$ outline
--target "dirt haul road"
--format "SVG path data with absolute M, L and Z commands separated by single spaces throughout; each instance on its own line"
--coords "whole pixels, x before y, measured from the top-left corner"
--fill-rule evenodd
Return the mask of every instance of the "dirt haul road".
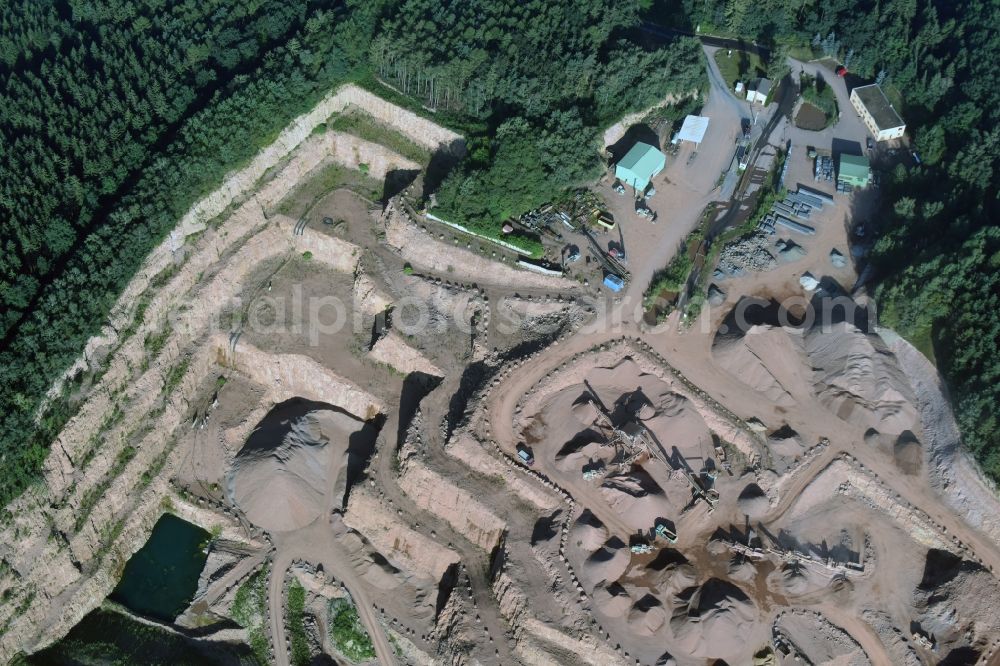
M 810 444 L 826 437 L 830 445 L 816 457 L 791 471 L 791 478 L 782 480 L 779 500 L 760 521 L 769 525 L 782 519 L 806 488 L 836 460 L 846 454 L 854 457 L 851 466 L 875 475 L 902 511 L 937 533 L 939 542 L 960 542 L 970 549 L 964 557 L 982 562 L 989 570 L 1000 571 L 1000 547 L 954 514 L 928 484 L 925 473 L 907 477 L 885 454 L 866 443 L 866 427 L 839 417 L 817 399 L 803 372 L 778 369 L 779 379 L 790 389 L 796 403 L 794 409 L 780 408 L 718 366 L 712 354 L 713 335 L 720 322 L 706 313 L 707 321 L 697 321 L 689 328 L 680 329 L 676 316 L 652 330 L 640 324 L 643 282 L 632 282 L 621 301 L 608 303 L 595 322 L 510 371 L 498 385 L 485 409 L 494 437 L 504 451 L 513 456 L 523 434 L 513 426 L 531 414 L 518 414 L 520 398 L 564 361 L 599 344 L 625 336 L 641 338 L 722 405 L 744 418 L 758 417 L 766 423 L 786 423 Z M 591 486 L 561 476 L 546 457 L 536 455 L 538 469 L 560 481 L 582 507 L 589 509 L 616 534 L 631 532 Z M 894 662 L 871 625 L 822 601 L 815 606 L 855 638 L 875 664 L 890 664 Z M 653 273 L 652 257 L 633 257 L 633 275 Z
M 379 664 L 390 666 L 396 664 L 395 653 L 373 611 L 373 604 L 351 566 L 349 557 L 337 539 L 332 525 L 321 521 L 306 529 L 297 531 L 286 538 L 276 538 L 277 550 L 273 561 L 268 590 L 268 598 L 272 643 L 274 647 L 276 663 L 280 666 L 288 666 L 288 648 L 284 623 L 286 591 L 285 586 L 285 574 L 294 561 L 299 560 L 322 565 L 324 569 L 347 588 L 356 607 L 359 617 L 372 641 Z
M 420 510 L 411 499 L 398 487 L 398 473 L 394 468 L 396 461 L 394 453 L 387 452 L 375 461 L 374 479 L 405 524 L 421 525 L 424 530 L 436 533 L 439 542 L 445 542 L 458 553 L 465 567 L 472 590 L 472 604 L 479 620 L 494 645 L 496 664 L 517 663 L 510 642 L 511 629 L 503 619 L 490 586 L 490 564 L 487 554 L 444 520 L 432 513 Z M 447 399 L 459 389 L 460 377 L 451 376 L 420 404 L 426 422 L 433 424 L 440 423 L 448 408 Z M 443 451 L 443 443 L 439 429 L 430 427 L 423 434 L 430 440 L 425 454 L 431 463 L 448 469 L 457 467 L 454 460 Z M 385 432 L 396 432 L 399 414 L 393 413 L 384 428 Z M 460 594 L 457 585 L 451 594 Z M 462 470 L 456 468 L 456 474 L 463 474 Z M 493 510 L 498 511 L 501 507 L 494 505 Z
M 413 486 L 401 487 L 409 459 L 396 455 L 407 444 L 407 433 L 399 433 L 400 405 L 390 404 L 364 481 L 390 509 L 386 514 L 435 540 L 461 563 L 463 578 L 448 584 L 438 573 L 434 585 L 453 585 L 441 599 L 447 599 L 442 609 L 422 597 L 413 606 L 404 584 L 380 589 L 370 579 L 364 556 L 371 544 L 353 547 L 360 539 L 342 521 L 333 484 L 322 492 L 320 517 L 297 529 L 272 534 L 274 550 L 257 549 L 205 592 L 209 602 L 224 598 L 227 589 L 269 556 L 273 561 L 267 590 L 269 633 L 277 664 L 288 664 L 286 575 L 297 560 L 321 567 L 350 593 L 382 666 L 398 663 L 383 623 L 401 626 L 417 649 L 444 659 L 456 632 L 462 641 L 473 637 L 475 662 L 486 665 L 553 662 L 553 657 L 527 653 L 538 634 L 514 625 L 511 598 L 499 602 L 493 586 L 496 563 L 508 557 L 514 566 L 503 575 L 523 598 L 529 619 L 572 645 L 580 634 L 624 652 L 625 639 L 597 625 L 597 596 L 576 595 L 569 585 L 562 585 L 563 567 L 576 579 L 556 536 L 547 540 L 557 545 L 547 553 L 545 536 L 535 545 L 536 506 L 527 511 L 516 485 L 488 484 L 504 477 L 482 478 L 448 449 L 453 404 L 461 401 L 466 371 L 474 363 L 490 366 L 483 358 L 509 350 L 513 336 L 497 334 L 500 323 L 493 321 L 460 341 L 470 350 L 445 345 L 433 367 L 442 369 L 443 380 L 417 403 L 421 421 L 415 428 L 423 438 L 409 455 L 427 477 L 455 487 L 454 497 L 473 497 L 488 508 L 482 512 L 502 525 L 498 557 L 491 561 L 495 548 L 432 507 L 419 507 Z M 774 378 L 789 393 L 791 403 L 782 407 L 724 368 L 712 350 L 723 313 L 733 307 L 706 308 L 701 319 L 680 327 L 676 314 L 652 329 L 642 323 L 643 293 L 651 276 L 667 261 L 698 221 L 705 205 L 718 198 L 713 184 L 731 157 L 731 138 L 738 129 L 741 106 L 724 87 L 713 86 L 703 113 L 713 119 L 698 159 L 689 167 L 683 157 L 671 160 L 651 204 L 664 213 L 658 226 L 633 216 L 620 219 L 634 279 L 623 294 L 595 301 L 595 317 L 581 325 L 577 318 L 556 341 L 531 339 L 532 353 L 501 366 L 486 400 L 476 405 L 474 393 L 465 407 L 472 439 L 484 443 L 492 438 L 509 457 L 524 436 L 524 427 L 534 414 L 521 412 L 526 397 L 559 367 L 603 344 L 629 342 L 614 349 L 630 354 L 629 348 L 660 361 L 641 349 L 646 345 L 719 404 L 708 406 L 720 425 L 742 430 L 746 424 L 734 424 L 730 413 L 742 419 L 759 418 L 767 431 L 786 424 L 806 446 L 827 438 L 829 444 L 804 461 L 798 458 L 768 485 L 770 503 L 755 522 L 776 532 L 786 527 L 801 506 L 796 503 L 831 473 L 865 486 L 853 498 L 870 500 L 870 509 L 861 509 L 861 528 L 900 523 L 900 516 L 931 535 L 927 539 L 1000 572 L 1000 547 L 947 508 L 928 483 L 926 469 L 912 476 L 901 473 L 890 457 L 867 442 L 866 426 L 841 417 L 816 395 L 808 366 L 775 365 Z M 403 293 L 455 289 L 478 304 L 489 303 L 496 309 L 507 300 L 532 301 L 558 293 L 560 296 L 580 293 L 574 282 L 528 275 L 519 282 L 512 268 L 435 239 L 390 205 L 385 217 L 367 215 L 367 209 L 352 217 L 356 247 L 364 248 L 364 259 L 352 253 L 330 253 L 352 261 L 340 269 L 349 285 L 357 272 L 370 271 L 377 280 L 402 272 L 403 260 L 423 274 L 406 278 Z M 756 631 L 770 635 L 766 623 L 777 606 L 803 606 L 820 613 L 846 632 L 876 665 L 898 663 L 880 636 L 879 629 L 851 612 L 855 609 L 840 606 L 825 586 L 790 592 L 762 575 L 754 583 L 763 589 Z M 685 562 L 698 562 L 697 578 L 725 576 L 727 561 L 706 548 L 714 532 L 749 518 L 736 512 L 735 492 L 721 499 L 720 508 L 710 513 L 704 504 L 680 514 L 676 551 Z M 582 481 L 580 472 L 560 467 L 550 449 L 536 454 L 536 468 L 572 496 L 575 510 L 587 509 L 624 543 L 637 531 L 597 485 Z M 389 403 L 403 393 L 402 372 L 377 379 L 377 371 L 363 364 L 352 349 L 331 354 L 322 361 L 305 358 L 302 351 L 272 358 L 270 350 L 256 349 L 254 365 L 263 367 L 262 356 L 309 369 L 323 368 L 369 383 L 362 387 Z M 876 564 L 850 580 L 891 588 L 889 547 L 903 539 L 875 544 Z M 727 283 L 729 292 L 788 294 L 781 290 L 790 270 Z M 297 241 L 288 244 L 288 252 L 311 247 L 319 260 L 320 248 L 300 243 L 333 242 L 311 228 Z M 292 234 L 287 220 L 272 230 L 254 233 L 257 244 L 269 245 L 275 234 Z M 561 592 L 567 592 L 565 607 L 547 615 L 540 610 Z M 530 541 L 538 562 L 523 565 L 513 555 L 524 554 Z M 382 242 L 372 220 L 389 220 L 387 242 Z M 655 470 L 658 483 L 669 485 L 668 470 Z M 637 640 L 638 649 L 654 649 L 653 640 Z M 246 217 L 243 231 L 248 238 L 256 224 Z M 864 523 L 863 510 L 878 512 L 877 519 Z M 224 254 L 207 252 L 206 268 Z M 661 655 L 643 655 L 642 663 L 655 663 Z M 299 385 L 291 395 L 300 396 L 309 392 Z M 312 398 L 329 398 L 329 387 Z M 753 584 L 742 581 L 742 588 L 753 594 Z M 268 248 L 256 260 L 276 255 Z M 571 367 L 581 377 L 588 367 Z M 880 505 L 864 493 L 879 494 Z M 190 265 L 182 269 L 183 276 L 195 269 Z M 339 476 L 328 468 L 326 479 Z M 460 662 L 461 651 L 449 656 Z M 415 589 L 422 596 L 430 586 Z M 734 485 L 741 479 L 721 479 Z

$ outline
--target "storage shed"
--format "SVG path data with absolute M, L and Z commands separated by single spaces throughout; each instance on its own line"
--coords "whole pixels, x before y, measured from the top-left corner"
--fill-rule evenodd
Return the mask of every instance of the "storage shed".
M 772 88 L 772 84 L 770 80 L 766 78 L 760 78 L 748 85 L 746 98 L 751 104 L 756 103 L 763 105 L 767 103 L 767 100 Z
M 683 122 L 681 129 L 677 137 L 677 141 L 686 141 L 700 145 L 704 138 L 709 124 L 709 118 L 705 116 L 700 116 L 688 115 Z
M 645 191 L 653 177 L 659 173 L 665 167 L 665 155 L 654 146 L 638 141 L 615 166 L 615 175 L 621 182 L 629 185 L 639 192 Z
M 871 178 L 871 173 L 869 160 L 866 157 L 846 154 L 840 155 L 839 167 L 837 177 L 838 182 L 860 188 L 866 187 L 869 183 Z

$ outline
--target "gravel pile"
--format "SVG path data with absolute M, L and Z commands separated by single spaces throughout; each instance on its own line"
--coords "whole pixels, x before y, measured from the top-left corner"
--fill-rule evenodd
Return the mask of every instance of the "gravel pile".
M 768 248 L 770 243 L 766 233 L 756 233 L 729 243 L 723 248 L 720 254 L 719 270 L 730 276 L 737 276 L 742 275 L 749 271 L 765 271 L 774 269 L 777 265 L 777 261 Z
M 829 257 L 832 265 L 837 268 L 843 268 L 847 266 L 847 260 L 841 252 L 835 248 L 832 248 Z
M 807 253 L 803 247 L 791 240 L 779 240 L 774 244 L 778 252 L 778 257 L 781 262 L 786 263 L 790 263 L 805 257 Z

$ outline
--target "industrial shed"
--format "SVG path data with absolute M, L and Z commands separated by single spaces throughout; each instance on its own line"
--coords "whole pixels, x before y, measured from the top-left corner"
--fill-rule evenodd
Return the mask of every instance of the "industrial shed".
M 837 178 L 838 182 L 860 188 L 866 187 L 869 183 L 871 178 L 871 173 L 869 160 L 866 157 L 846 154 L 840 156 L 839 166 Z
M 621 182 L 629 185 L 639 192 L 645 191 L 653 177 L 659 173 L 665 167 L 665 155 L 654 146 L 638 141 L 615 166 L 615 175 Z
M 687 115 L 677 136 L 677 141 L 686 141 L 700 145 L 704 138 L 709 124 L 709 117 L 701 116 Z

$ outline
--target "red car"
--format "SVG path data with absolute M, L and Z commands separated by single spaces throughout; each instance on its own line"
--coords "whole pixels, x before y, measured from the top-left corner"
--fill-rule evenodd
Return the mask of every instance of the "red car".
M 843 78 L 849 73 L 847 67 L 841 65 L 836 68 L 835 72 L 837 76 Z

